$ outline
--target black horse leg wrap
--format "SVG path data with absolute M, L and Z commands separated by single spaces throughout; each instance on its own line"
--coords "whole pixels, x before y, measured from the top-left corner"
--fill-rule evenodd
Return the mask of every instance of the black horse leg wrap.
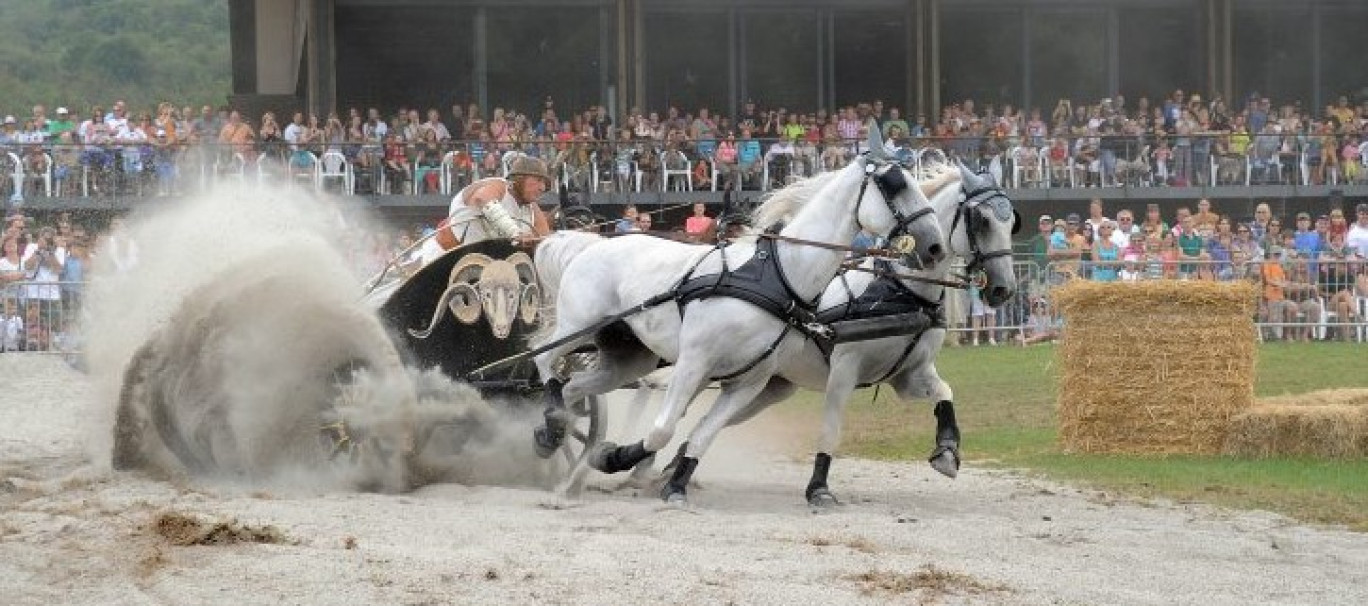
M 698 458 L 688 457 L 682 457 L 672 476 L 662 489 L 662 498 L 667 498 L 672 494 L 685 494 L 687 486 L 699 462 Z
M 615 473 L 631 469 L 643 460 L 653 454 L 645 449 L 642 440 L 632 444 L 624 446 L 619 446 L 610 451 L 605 457 L 602 471 L 606 473 Z
M 831 455 L 824 453 L 819 453 L 815 456 L 812 476 L 806 490 L 808 497 L 817 489 L 827 488 L 827 480 L 832 459 Z
M 937 402 L 934 411 L 937 421 L 937 441 L 952 440 L 958 442 L 960 437 L 955 415 L 953 403 L 947 400 Z

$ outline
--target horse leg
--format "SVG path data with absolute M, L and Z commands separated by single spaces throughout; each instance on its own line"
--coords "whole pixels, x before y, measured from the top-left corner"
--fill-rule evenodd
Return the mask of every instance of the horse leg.
M 575 373 L 564 385 L 554 378 L 547 381 L 547 405 L 544 411 L 544 426 L 534 430 L 534 439 L 538 454 L 544 458 L 551 456 L 563 442 L 568 426 L 573 422 L 572 413 L 566 408 L 566 402 L 578 402 L 587 397 L 606 393 L 653 371 L 660 360 L 655 354 L 633 339 L 624 339 L 610 326 L 595 336 L 598 347 L 597 361 L 594 368 Z
M 915 349 L 911 358 L 915 360 L 926 360 L 926 362 L 910 364 L 908 370 L 898 375 L 892 383 L 900 398 L 906 400 L 925 398 L 935 402 L 934 414 L 937 420 L 935 445 L 928 461 L 935 470 L 951 478 L 956 477 L 960 466 L 960 431 L 957 424 L 954 410 L 952 389 L 939 375 L 932 361 L 944 337 L 944 331 L 936 331 L 936 336 L 929 330 Z
M 683 415 L 689 403 L 708 382 L 708 369 L 682 357 L 676 364 L 673 377 L 666 391 L 664 404 L 646 438 L 630 445 L 620 446 L 606 441 L 587 459 L 591 467 L 603 473 L 615 473 L 631 469 L 669 443 L 672 438 L 678 422 Z
M 817 452 L 814 458 L 812 475 L 805 491 L 806 500 L 812 507 L 827 508 L 839 504 L 838 500 L 830 490 L 827 482 L 832 456 L 840 441 L 845 408 L 858 385 L 856 372 L 832 372 L 829 377 L 825 394 L 825 402 L 822 432 L 819 439 Z M 856 368 L 852 365 L 842 365 L 839 358 L 833 358 L 832 365 L 833 370 L 844 367 Z
M 766 381 L 751 379 L 723 385 L 722 392 L 713 406 L 703 417 L 690 435 L 682 457 L 661 491 L 661 499 L 668 503 L 682 505 L 687 503 L 687 486 L 701 458 L 717 434 L 733 420 L 767 385 Z
M 542 458 L 548 458 L 555 453 L 563 442 L 568 424 L 564 397 L 562 391 L 565 382 L 555 373 L 554 365 L 566 355 L 582 344 L 590 340 L 589 335 L 582 338 L 569 341 L 535 356 L 534 362 L 538 370 L 538 375 L 543 382 L 544 424 L 534 429 L 534 444 L 537 454 Z M 552 342 L 574 332 L 580 328 L 571 323 L 562 321 L 557 323 L 555 332 L 546 341 Z

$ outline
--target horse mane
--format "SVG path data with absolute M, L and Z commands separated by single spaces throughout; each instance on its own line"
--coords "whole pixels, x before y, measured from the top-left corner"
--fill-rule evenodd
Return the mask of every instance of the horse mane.
M 959 181 L 962 177 L 958 167 L 954 163 L 941 159 L 933 159 L 928 157 L 916 167 L 911 170 L 913 176 L 921 188 L 923 193 L 928 199 L 932 197 L 944 187 L 950 183 Z
M 802 209 L 816 194 L 820 190 L 838 175 L 842 171 L 827 171 L 814 176 L 801 179 L 768 194 L 761 205 L 754 210 L 751 216 L 753 226 L 757 231 L 761 231 L 779 223 L 788 221 Z

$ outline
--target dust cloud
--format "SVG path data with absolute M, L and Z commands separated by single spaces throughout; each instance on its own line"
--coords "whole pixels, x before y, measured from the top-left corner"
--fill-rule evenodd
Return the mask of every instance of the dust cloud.
M 372 216 L 342 210 L 340 201 L 296 190 L 221 189 L 163 208 L 134 213 L 122 231 L 138 245 L 137 265 L 121 273 L 104 259 L 89 290 L 84 328 L 93 392 L 87 447 L 96 467 L 136 468 L 160 475 L 260 486 L 397 491 L 441 481 L 495 484 L 548 485 L 556 463 L 537 460 L 530 446 L 531 417 L 519 407 L 485 401 L 478 392 L 439 373 L 405 366 L 386 328 L 362 302 L 362 282 L 349 261 L 356 235 L 379 225 Z

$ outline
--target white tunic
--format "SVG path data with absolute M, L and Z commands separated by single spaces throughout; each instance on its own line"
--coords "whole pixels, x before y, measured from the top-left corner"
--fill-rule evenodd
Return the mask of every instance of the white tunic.
M 512 192 L 512 183 L 502 178 L 495 177 L 480 180 L 469 185 L 455 195 L 450 204 L 447 225 L 442 229 L 449 229 L 461 246 L 491 239 L 497 231 L 490 220 L 481 208 L 468 205 L 467 200 L 470 193 L 495 181 L 503 182 L 507 185 L 506 193 L 498 202 L 517 225 L 518 235 L 533 233 L 535 217 L 532 206 L 519 204 Z M 423 265 L 427 264 L 439 257 L 445 252 L 434 236 L 425 242 L 421 248 Z

